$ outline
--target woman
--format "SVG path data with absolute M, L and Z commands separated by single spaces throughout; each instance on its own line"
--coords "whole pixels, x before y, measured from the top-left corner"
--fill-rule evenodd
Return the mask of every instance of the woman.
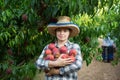
M 48 31 L 51 35 L 56 36 L 57 40 L 53 43 L 58 50 L 62 50 L 60 49 L 64 46 L 63 50 L 63 54 L 61 51 L 60 56 L 59 56 L 54 60 L 48 60 L 52 58 L 46 59 L 44 58 L 46 53 L 46 50 L 50 47 L 49 45 L 51 44 L 46 45 L 41 54 L 36 62 L 36 65 L 38 69 L 41 69 L 45 71 L 45 80 L 78 80 L 77 71 L 81 68 L 82 64 L 82 60 L 81 51 L 79 45 L 75 43 L 73 43 L 68 40 L 70 38 L 68 37 L 73 37 L 77 35 L 80 31 L 78 26 L 70 22 L 70 18 L 66 16 L 61 16 L 58 18 L 58 22 L 53 24 L 50 24 L 46 27 L 48 27 Z M 68 55 L 72 54 L 70 53 L 73 48 L 75 50 L 72 52 L 76 52 L 74 56 L 74 58 L 72 58 L 68 56 L 66 57 L 62 55 L 66 54 Z M 66 48 L 67 52 L 64 52 Z

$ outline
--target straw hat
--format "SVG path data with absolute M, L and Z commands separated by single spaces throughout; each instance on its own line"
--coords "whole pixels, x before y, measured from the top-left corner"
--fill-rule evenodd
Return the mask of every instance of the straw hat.
M 52 23 L 47 26 L 48 27 L 48 31 L 50 34 L 55 36 L 56 35 L 55 30 L 58 28 L 68 28 L 72 30 L 70 34 L 70 37 L 74 37 L 74 36 L 78 35 L 79 31 L 80 33 L 79 27 L 75 24 L 71 22 L 70 23 L 70 18 L 67 16 L 61 16 L 58 18 L 58 22 L 56 23 Z

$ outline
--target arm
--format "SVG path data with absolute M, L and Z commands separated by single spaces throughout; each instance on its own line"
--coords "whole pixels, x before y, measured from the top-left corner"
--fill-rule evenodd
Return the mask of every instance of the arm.
M 55 61 L 48 60 L 44 60 L 44 58 L 45 50 L 49 47 L 46 46 L 43 50 L 41 54 L 36 62 L 36 65 L 38 69 L 43 69 L 43 70 L 55 67 L 59 67 L 67 65 L 72 63 L 72 60 L 70 58 L 66 59 L 62 59 L 61 57 L 62 55 Z
M 81 68 L 82 64 L 82 60 L 81 51 L 79 45 L 75 44 L 74 43 L 73 48 L 77 50 L 76 61 L 73 63 L 64 67 L 62 67 L 59 69 L 59 73 L 62 75 L 76 71 L 77 71 Z
M 73 61 L 71 58 L 62 59 L 62 55 L 64 54 L 61 54 L 59 58 L 57 60 L 53 61 L 49 61 L 48 66 L 51 67 L 62 67 L 70 64 L 74 62 Z
M 61 56 L 62 58 L 62 54 L 56 61 L 49 61 L 48 65 L 50 66 L 48 67 L 55 67 L 53 68 L 52 68 L 48 71 L 45 73 L 49 76 L 59 74 L 60 74 L 60 72 L 59 68 L 64 66 L 69 65 L 73 63 L 73 60 L 70 58 L 62 59 Z
M 44 60 L 44 54 L 45 56 L 44 52 L 45 54 L 45 49 L 47 49 L 47 45 L 43 50 L 41 54 L 37 60 L 36 63 L 37 68 L 40 69 L 45 70 L 46 69 L 50 69 L 48 67 L 48 63 L 49 61 L 48 60 Z

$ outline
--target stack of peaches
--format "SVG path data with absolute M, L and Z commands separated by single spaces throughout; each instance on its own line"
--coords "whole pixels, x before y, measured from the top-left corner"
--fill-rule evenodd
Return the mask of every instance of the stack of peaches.
M 73 62 L 75 61 L 75 57 L 77 53 L 75 49 L 71 49 L 68 53 L 68 50 L 66 46 L 63 46 L 59 48 L 56 47 L 54 43 L 51 43 L 48 45 L 48 49 L 45 50 L 45 55 L 44 59 L 46 60 L 50 60 L 54 61 L 55 60 L 62 54 L 61 58 L 65 59 L 66 58 L 70 58 L 74 61 Z

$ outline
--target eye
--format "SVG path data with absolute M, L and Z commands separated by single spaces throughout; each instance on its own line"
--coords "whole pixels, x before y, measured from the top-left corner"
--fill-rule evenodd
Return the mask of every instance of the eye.
M 58 32 L 62 32 L 61 31 L 65 32 L 69 32 L 69 29 L 64 28 L 62 29 L 63 28 L 59 28 L 55 30 Z
M 59 32 L 62 30 L 60 29 L 55 30 L 58 32 Z
M 69 30 L 68 29 L 64 29 L 64 32 L 69 32 Z

